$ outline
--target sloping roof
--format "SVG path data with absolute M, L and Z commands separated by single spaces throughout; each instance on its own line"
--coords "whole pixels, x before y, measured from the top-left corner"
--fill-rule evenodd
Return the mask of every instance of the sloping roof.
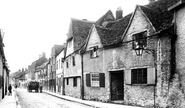
M 115 20 L 115 16 L 114 18 L 113 14 L 111 10 L 108 10 L 106 14 L 105 14 L 101 17 L 95 22 L 95 25 L 97 25 L 101 26 L 102 22 L 105 20 L 114 21 Z M 111 19 L 106 19 L 107 15 L 109 15 L 110 14 L 113 18 L 113 20 Z
M 35 66 L 35 68 L 42 65 L 44 63 L 48 61 L 48 59 L 44 56 L 43 56 L 37 60 Z
M 54 45 L 55 52 L 55 56 L 57 56 L 60 51 L 61 53 L 61 49 L 62 50 L 66 47 L 63 45 Z
M 86 39 L 88 35 L 90 30 L 93 23 L 93 22 L 82 20 L 75 19 L 71 19 L 70 29 L 68 35 L 68 39 L 66 40 L 70 40 L 72 37 L 74 40 L 74 51 L 75 51 L 81 48 L 85 42 Z
M 112 25 L 111 26 L 110 28 L 106 28 L 98 26 L 96 26 L 96 29 L 99 35 L 103 46 L 106 47 L 112 45 L 120 44 L 121 42 L 121 38 L 125 30 L 126 29 L 132 14 L 132 13 L 129 14 L 120 19 L 116 21 L 115 21 L 108 23 Z
M 12 74 L 12 76 L 13 78 L 18 79 L 22 77 L 26 74 L 23 70 L 23 73 L 22 71 L 18 71 Z
M 180 0 L 158 0 L 156 1 L 143 6 L 139 6 L 140 8 L 148 18 L 156 30 L 156 31 L 160 31 L 168 28 L 172 25 L 173 16 L 173 12 L 169 11 L 168 12 L 168 8 L 179 1 Z
M 101 26 L 96 26 L 96 31 L 97 29 L 98 34 L 100 37 L 101 42 L 104 47 L 112 45 L 119 44 L 121 42 L 121 38 L 123 34 L 124 30 L 112 30 L 107 28 L 99 27 Z
M 132 15 L 132 13 L 129 14 L 120 19 L 119 20 L 110 22 L 107 26 L 109 28 L 115 30 L 125 30 L 128 25 L 130 19 Z

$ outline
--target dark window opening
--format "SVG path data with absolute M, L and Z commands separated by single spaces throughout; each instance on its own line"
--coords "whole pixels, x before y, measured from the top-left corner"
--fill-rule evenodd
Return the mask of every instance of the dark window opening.
M 67 78 L 66 81 L 67 85 L 69 85 L 69 78 Z
M 77 78 L 75 78 L 77 77 L 73 78 L 73 86 L 76 87 L 77 85 Z
M 145 32 L 141 32 L 133 35 L 132 37 L 133 43 L 132 41 L 133 45 L 133 49 L 139 48 L 142 47 L 142 48 L 147 46 L 147 31 L 143 31 Z
M 147 68 L 143 68 L 139 69 L 132 69 L 131 73 L 132 72 L 131 76 L 132 74 L 132 84 L 147 84 Z
M 69 63 L 68 65 L 68 60 L 66 60 L 66 65 L 67 69 L 68 67 Z
M 74 67 L 75 65 L 75 56 L 72 56 L 72 61 Z
M 93 58 L 98 56 L 98 46 L 94 47 L 93 46 L 91 51 L 90 49 L 90 57 Z

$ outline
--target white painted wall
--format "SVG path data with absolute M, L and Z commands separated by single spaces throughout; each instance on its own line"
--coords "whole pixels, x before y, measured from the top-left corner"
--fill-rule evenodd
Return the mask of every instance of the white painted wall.
M 93 26 L 92 31 L 90 35 L 89 40 L 87 46 L 87 50 L 86 48 L 87 51 L 91 50 L 91 47 L 98 46 L 100 49 L 102 46 L 101 41 L 96 29 L 95 26 Z
M 66 56 L 67 56 L 72 53 L 73 53 L 74 49 L 74 40 L 73 39 L 67 42 L 67 47 Z
M 62 60 L 64 57 L 64 51 L 63 49 L 60 53 L 60 55 L 59 53 L 56 57 L 57 66 L 56 71 L 56 75 L 64 73 L 63 72 L 63 65 Z

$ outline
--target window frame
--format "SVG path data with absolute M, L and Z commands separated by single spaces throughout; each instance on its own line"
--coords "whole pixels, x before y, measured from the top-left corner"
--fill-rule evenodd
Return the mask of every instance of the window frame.
M 137 45 L 139 46 L 137 47 L 142 46 L 143 48 L 147 47 L 147 34 L 148 34 L 147 30 L 146 30 L 133 34 L 132 35 L 132 41 L 133 39 L 132 44 L 132 49 L 136 49 Z M 142 37 L 141 38 L 141 36 L 142 36 Z
M 142 85 L 142 84 L 146 84 L 148 83 L 147 79 L 148 77 L 147 73 L 148 74 L 147 70 L 148 72 L 147 68 L 137 68 L 135 69 L 131 69 L 131 84 Z M 133 75 L 138 74 L 135 76 Z M 140 75 L 142 76 L 139 76 Z M 138 81 L 135 81 L 136 80 Z
M 73 80 L 73 87 L 77 87 L 77 77 L 74 77 Z
M 100 87 L 100 76 L 98 72 L 92 72 L 92 73 L 90 73 L 91 87 Z M 97 79 L 93 81 L 93 79 Z M 94 75 L 94 76 L 93 76 Z M 97 80 L 98 79 L 98 80 Z
M 69 85 L 69 78 L 66 78 L 66 85 Z
M 94 47 L 90 47 L 90 58 L 94 58 L 98 57 L 98 50 L 99 50 L 98 46 L 92 46 Z
M 76 65 L 75 60 L 75 56 L 72 56 L 72 63 L 74 67 Z

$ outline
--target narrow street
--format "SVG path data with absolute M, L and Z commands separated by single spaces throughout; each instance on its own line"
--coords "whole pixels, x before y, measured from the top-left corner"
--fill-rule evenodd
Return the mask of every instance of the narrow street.
M 92 108 L 92 107 L 77 103 L 68 101 L 52 96 L 45 93 L 37 93 L 33 91 L 34 92 L 27 92 L 27 90 L 26 89 L 18 88 L 17 91 L 18 98 L 21 106 L 21 108 Z

